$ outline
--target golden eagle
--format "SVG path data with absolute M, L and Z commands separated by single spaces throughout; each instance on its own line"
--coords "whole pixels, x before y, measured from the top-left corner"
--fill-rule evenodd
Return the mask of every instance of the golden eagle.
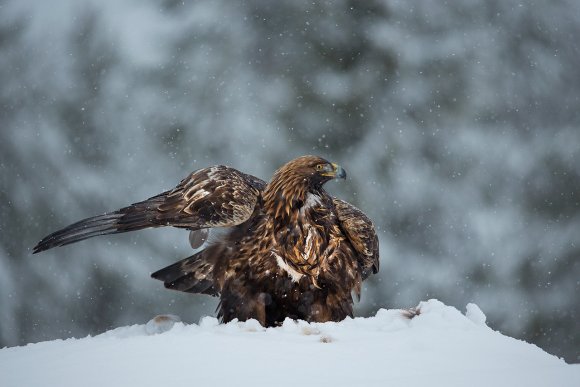
M 35 253 L 100 235 L 127 232 L 151 227 L 172 226 L 190 230 L 190 240 L 195 248 L 205 238 L 204 229 L 224 228 L 224 232 L 206 243 L 205 248 L 193 255 L 152 274 L 153 278 L 161 280 L 167 288 L 192 293 L 201 293 L 219 297 L 218 315 L 223 321 L 255 319 L 265 326 L 279 325 L 286 317 L 314 322 L 339 321 L 353 314 L 353 293 L 359 298 L 363 279 L 379 270 L 379 245 L 373 224 L 362 212 L 350 204 L 327 194 L 323 187 L 328 180 L 346 178 L 345 169 L 316 156 L 302 156 L 287 163 L 275 172 L 269 183 L 230 167 L 219 165 L 197 170 L 184 179 L 173 189 L 116 211 L 82 220 L 45 237 L 33 248 Z

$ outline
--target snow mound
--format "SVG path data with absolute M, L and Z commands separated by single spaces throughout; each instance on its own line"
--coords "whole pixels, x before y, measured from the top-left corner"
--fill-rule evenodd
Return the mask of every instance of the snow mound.
M 412 319 L 406 318 L 401 310 L 379 310 L 375 317 L 348 319 L 338 323 L 315 323 L 287 320 L 278 328 L 263 328 L 256 320 L 219 324 L 215 318 L 205 317 L 197 324 L 186 325 L 175 316 L 158 316 L 147 324 L 118 328 L 94 337 L 51 341 L 0 350 L 0 372 L 3 387 L 30 386 L 139 386 L 180 385 L 316 386 L 398 386 L 580 386 L 580 365 L 570 365 L 533 345 L 504 336 L 486 326 L 484 313 L 474 304 L 468 304 L 466 315 L 436 300 L 430 300 L 419 305 L 419 314 Z

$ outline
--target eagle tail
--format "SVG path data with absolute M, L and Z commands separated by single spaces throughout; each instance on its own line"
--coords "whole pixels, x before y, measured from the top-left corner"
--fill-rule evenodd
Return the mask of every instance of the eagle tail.
M 157 213 L 155 208 L 164 201 L 165 192 L 142 202 L 136 203 L 113 212 L 103 214 L 85 219 L 70 225 L 47 236 L 40 241 L 33 249 L 34 254 L 59 246 L 63 246 L 97 236 L 138 230 L 151 227 L 157 227 L 161 225 L 154 222 Z
M 201 293 L 216 296 L 220 293 L 215 285 L 213 272 L 215 266 L 212 260 L 207 259 L 208 253 L 209 248 L 157 271 L 151 274 L 152 278 L 163 281 L 166 288 L 189 293 Z

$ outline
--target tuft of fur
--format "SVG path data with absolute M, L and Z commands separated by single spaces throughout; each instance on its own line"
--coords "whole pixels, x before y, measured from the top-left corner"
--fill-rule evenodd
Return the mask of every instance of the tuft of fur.
M 416 308 L 403 309 L 402 308 L 401 313 L 405 318 L 412 319 L 415 317 L 419 316 L 421 313 L 421 312 L 420 308 L 416 307 Z

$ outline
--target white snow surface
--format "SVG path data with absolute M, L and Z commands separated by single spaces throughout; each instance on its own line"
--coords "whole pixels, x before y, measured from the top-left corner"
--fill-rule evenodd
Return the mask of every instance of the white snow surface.
M 336 323 L 309 323 L 287 319 L 281 327 L 264 329 L 256 320 L 219 324 L 215 318 L 205 317 L 197 324 L 186 325 L 173 316 L 163 320 L 162 333 L 150 329 L 152 323 L 118 328 L 94 337 L 51 341 L 0 349 L 1 385 L 5 387 L 20 386 L 184 386 L 224 385 L 249 386 L 471 386 L 580 386 L 580 364 L 571 365 L 531 344 L 502 335 L 485 325 L 485 316 L 475 304 L 468 304 L 466 316 L 454 308 L 434 299 L 419 304 L 421 314 L 411 319 L 403 317 L 401 310 L 379 310 L 374 317 L 349 319 Z

